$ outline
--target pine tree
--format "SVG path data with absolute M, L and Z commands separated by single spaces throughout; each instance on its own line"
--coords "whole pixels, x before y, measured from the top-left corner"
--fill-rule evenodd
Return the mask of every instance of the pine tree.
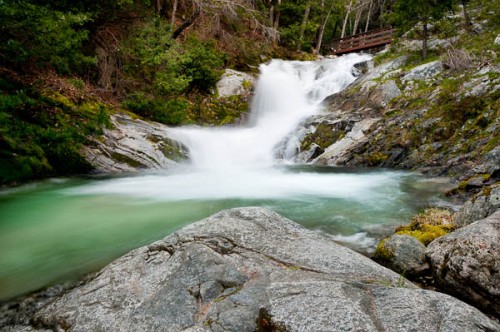
M 396 0 L 391 17 L 391 21 L 402 29 L 407 29 L 419 22 L 421 22 L 423 26 L 423 32 L 422 57 L 424 60 L 427 56 L 428 46 L 427 48 L 428 36 L 428 24 L 431 19 L 435 19 L 436 20 L 442 18 L 446 13 L 452 9 L 453 0 Z

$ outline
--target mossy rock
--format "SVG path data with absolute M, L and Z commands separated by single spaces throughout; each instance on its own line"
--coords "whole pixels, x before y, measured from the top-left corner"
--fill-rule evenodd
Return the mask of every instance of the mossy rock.
M 335 128 L 335 124 L 321 123 L 317 125 L 315 132 L 308 135 L 302 140 L 301 151 L 304 151 L 309 149 L 313 143 L 320 147 L 323 151 L 324 150 L 345 136 L 346 130 L 339 126 L 341 128 Z
M 429 267 L 425 258 L 425 246 L 418 240 L 411 236 L 405 235 L 395 234 L 390 237 L 383 240 L 378 245 L 374 256 L 374 260 L 387 267 L 405 276 L 417 277 L 425 274 Z
M 395 234 L 412 236 L 421 242 L 426 246 L 435 239 L 445 235 L 453 231 L 456 227 L 452 222 L 451 214 L 448 210 L 435 208 L 430 208 L 414 217 L 408 225 L 400 226 L 396 229 Z

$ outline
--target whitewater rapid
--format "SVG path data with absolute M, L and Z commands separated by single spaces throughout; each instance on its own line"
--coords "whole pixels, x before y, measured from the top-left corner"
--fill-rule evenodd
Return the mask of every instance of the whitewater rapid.
M 340 58 L 309 62 L 273 60 L 269 63 L 260 66 L 260 74 L 256 87 L 248 124 L 238 127 L 207 128 L 203 127 L 185 127 L 178 129 L 174 129 L 169 133 L 188 147 L 192 166 L 196 169 L 223 172 L 238 169 L 265 168 L 276 164 L 276 149 L 279 143 L 296 128 L 303 119 L 318 113 L 321 109 L 321 103 L 326 97 L 342 90 L 355 80 L 356 76 L 355 64 L 369 60 L 371 56 L 365 55 L 351 54 Z
M 349 174 L 308 171 L 293 171 L 283 166 L 283 160 L 276 159 L 279 143 L 296 128 L 301 121 L 321 111 L 321 102 L 328 96 L 341 91 L 356 79 L 356 71 L 353 65 L 371 59 L 368 55 L 351 54 L 340 58 L 309 62 L 274 60 L 261 66 L 248 123 L 242 126 L 213 128 L 201 127 L 185 127 L 169 129 L 168 135 L 180 141 L 188 148 L 190 160 L 165 172 L 104 181 L 74 189 L 78 194 L 114 194 L 138 197 L 159 201 L 243 199 L 302 200 L 322 198 L 350 199 L 376 205 L 381 196 L 398 192 L 399 179 L 396 173 Z

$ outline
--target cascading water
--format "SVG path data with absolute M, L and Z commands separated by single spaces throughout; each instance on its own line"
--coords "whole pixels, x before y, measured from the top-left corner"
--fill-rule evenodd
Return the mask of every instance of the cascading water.
M 140 178 L 125 178 L 76 189 L 80 193 L 129 195 L 158 200 L 176 201 L 194 199 L 296 199 L 303 200 L 312 197 L 321 197 L 350 198 L 365 202 L 372 201 L 377 194 L 374 190 L 384 184 L 397 186 L 398 180 L 386 174 L 371 174 L 367 175 L 347 174 L 338 175 L 301 172 L 291 172 L 287 169 L 278 168 L 279 162 L 275 158 L 277 145 L 305 118 L 320 111 L 320 105 L 324 98 L 343 89 L 355 80 L 354 64 L 371 59 L 368 55 L 351 54 L 340 58 L 311 62 L 273 60 L 268 64 L 261 66 L 261 74 L 257 84 L 249 122 L 246 126 L 214 128 L 195 127 L 171 128 L 167 134 L 187 145 L 190 156 L 190 164 L 182 166 L 182 171 L 161 175 L 144 176 Z
M 173 131 L 175 137 L 187 145 L 189 149 L 192 165 L 199 170 L 223 171 L 267 167 L 275 163 L 275 147 L 284 137 L 295 129 L 301 120 L 316 113 L 320 110 L 320 103 L 328 96 L 340 91 L 355 80 L 353 65 L 371 58 L 367 55 L 352 54 L 341 58 L 310 62 L 273 60 L 269 64 L 261 65 L 261 73 L 256 89 L 251 111 L 249 124 L 245 127 L 233 128 L 184 128 Z

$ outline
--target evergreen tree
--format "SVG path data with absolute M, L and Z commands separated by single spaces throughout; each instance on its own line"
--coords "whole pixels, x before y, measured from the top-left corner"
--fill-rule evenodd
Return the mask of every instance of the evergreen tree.
M 394 5 L 392 14 L 390 15 L 391 21 L 402 29 L 405 30 L 419 22 L 421 22 L 423 27 L 423 34 L 422 55 L 423 59 L 427 58 L 428 24 L 431 19 L 435 19 L 436 20 L 442 18 L 446 13 L 452 9 L 453 0 L 396 0 Z

